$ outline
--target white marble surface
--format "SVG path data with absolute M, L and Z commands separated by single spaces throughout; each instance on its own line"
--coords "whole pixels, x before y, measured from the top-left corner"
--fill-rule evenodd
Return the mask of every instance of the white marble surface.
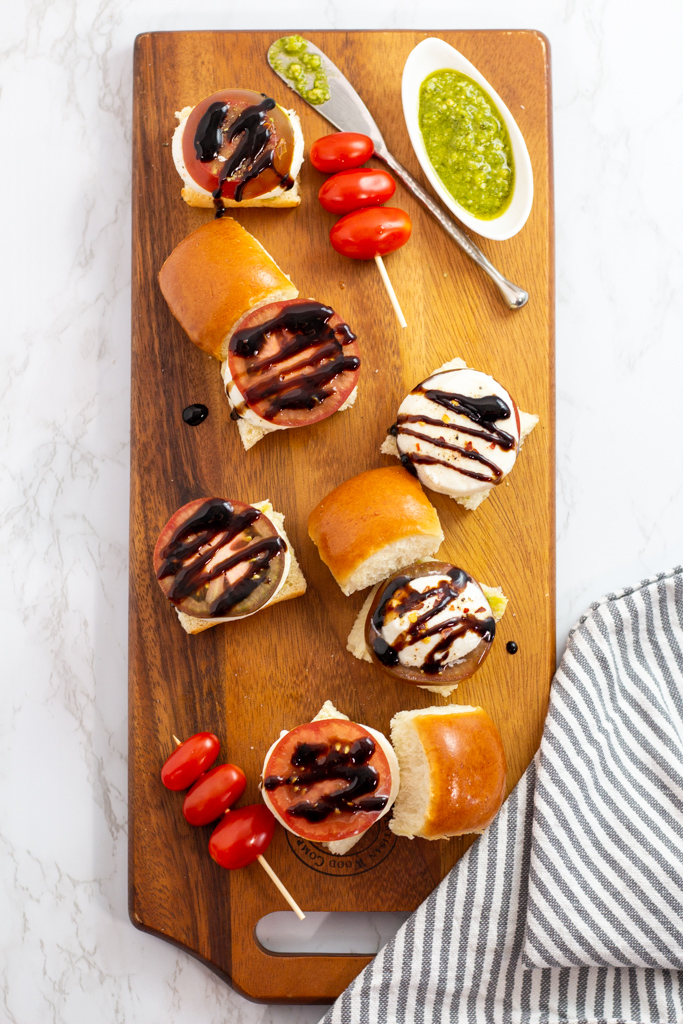
M 2 314 L 0 545 L 3 553 L 0 790 L 0 1021 L 20 1024 L 116 1022 L 313 1022 L 320 1008 L 265 1007 L 247 1003 L 195 961 L 129 925 L 126 907 L 126 647 L 129 361 L 130 136 L 132 43 L 137 32 L 154 29 L 279 27 L 384 28 L 537 27 L 552 41 L 557 199 L 558 631 L 560 646 L 573 619 L 598 595 L 680 561 L 683 514 L 681 418 L 683 292 L 680 45 L 683 8 L 672 0 L 519 0 L 514 6 L 501 0 L 302 3 L 261 0 L 257 6 L 206 0 L 200 5 L 157 0 L 22 0 L 3 6 L 0 123 L 3 146 Z

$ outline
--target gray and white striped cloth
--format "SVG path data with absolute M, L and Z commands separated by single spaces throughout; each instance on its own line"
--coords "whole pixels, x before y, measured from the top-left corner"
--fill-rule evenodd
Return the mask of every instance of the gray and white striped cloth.
M 677 1024 L 683 1023 L 683 567 L 597 601 L 570 634 L 567 649 L 552 685 L 549 710 L 541 748 L 494 823 L 327 1013 L 322 1024 L 372 1024 L 458 1022 L 477 1024 Z

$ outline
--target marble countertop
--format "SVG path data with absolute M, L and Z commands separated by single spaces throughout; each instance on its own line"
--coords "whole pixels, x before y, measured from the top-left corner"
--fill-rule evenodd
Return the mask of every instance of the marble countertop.
M 314 1022 L 320 1007 L 266 1007 L 248 1003 L 190 957 L 130 926 L 127 915 L 126 700 L 130 244 L 130 167 L 132 48 L 136 33 L 158 29 L 281 27 L 312 28 L 538 28 L 549 36 L 553 57 L 557 254 L 557 621 L 559 650 L 571 625 L 592 599 L 682 561 L 683 461 L 678 415 L 683 364 L 683 215 L 680 54 L 683 8 L 658 0 L 646 7 L 631 0 L 518 0 L 513 9 L 501 0 L 461 3 L 397 0 L 260 3 L 256 20 L 247 7 L 208 0 L 200 6 L 158 0 L 25 0 L 3 11 L 0 120 L 4 140 L 2 262 L 1 537 L 6 577 L 1 619 L 4 679 L 0 692 L 0 935 L 0 1023 L 171 1022 L 179 1024 Z

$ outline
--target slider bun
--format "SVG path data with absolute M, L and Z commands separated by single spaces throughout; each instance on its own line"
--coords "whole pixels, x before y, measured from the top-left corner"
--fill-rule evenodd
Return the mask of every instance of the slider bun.
M 398 758 L 401 775 L 401 787 L 389 827 L 396 834 L 412 838 L 416 836 L 431 840 L 483 831 L 494 819 L 503 802 L 506 788 L 506 759 L 500 735 L 494 723 L 482 708 L 462 705 L 448 705 L 398 713 L 391 721 L 391 740 Z
M 179 243 L 165 262 L 159 274 L 160 287 L 172 313 L 195 345 L 220 361 L 227 357 L 230 337 L 240 319 L 255 308 L 273 302 L 290 300 L 298 297 L 298 291 L 256 239 L 232 218 L 222 217 L 211 221 L 198 228 Z
M 437 512 L 426 497 L 418 480 L 402 467 L 392 467 L 367 471 L 346 481 L 325 497 L 311 512 L 308 523 L 309 535 L 318 548 L 320 556 L 332 573 L 344 594 L 348 595 L 387 578 L 400 568 L 421 558 L 432 556 L 444 540 Z

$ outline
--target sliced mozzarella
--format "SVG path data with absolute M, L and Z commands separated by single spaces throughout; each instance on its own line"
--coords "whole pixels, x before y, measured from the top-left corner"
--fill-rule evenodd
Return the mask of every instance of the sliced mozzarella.
M 444 426 L 417 421 L 405 423 L 405 427 L 423 436 L 418 438 L 399 429 L 396 439 L 399 455 L 431 457 L 439 461 L 433 464 L 414 463 L 420 481 L 431 490 L 457 498 L 466 498 L 488 490 L 511 471 L 515 462 L 520 442 L 520 434 L 515 403 L 507 391 L 495 380 L 485 373 L 466 367 L 438 371 L 422 383 L 421 388 L 444 391 L 472 398 L 494 395 L 503 400 L 510 410 L 509 418 L 494 421 L 493 425 L 512 436 L 515 442 L 511 450 L 505 450 L 498 445 L 466 432 L 470 430 L 489 433 L 487 424 L 477 424 L 464 415 L 455 413 L 416 390 L 406 397 L 398 410 L 399 424 L 401 416 L 424 417 L 439 421 Z M 477 454 L 497 467 L 500 477 L 484 463 L 453 450 L 429 442 L 431 437 Z M 467 475 L 473 472 L 486 478 L 479 480 Z M 466 429 L 461 432 L 457 430 L 458 425 Z

